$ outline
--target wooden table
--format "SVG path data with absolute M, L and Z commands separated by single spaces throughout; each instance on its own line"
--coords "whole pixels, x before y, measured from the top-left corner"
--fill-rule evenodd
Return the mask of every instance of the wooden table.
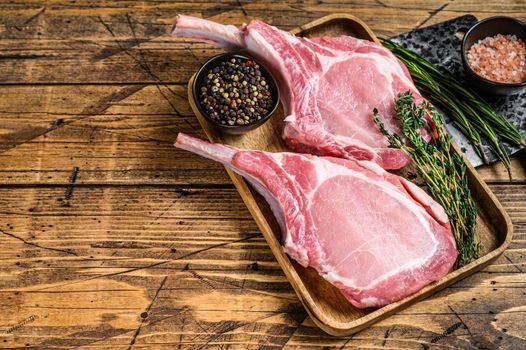
M 345 3 L 326 1 L 244 1 L 214 2 L 55 0 L 18 1 L 0 4 L 0 348 L 62 348 L 111 349 L 170 348 L 193 349 L 216 348 L 386 348 L 409 349 L 451 348 L 472 349 L 526 349 L 526 163 L 524 155 L 513 157 L 514 180 L 509 183 L 501 165 L 479 170 L 512 216 L 516 232 L 510 248 L 493 265 L 430 298 L 350 338 L 332 338 L 315 328 L 284 276 L 222 167 L 171 146 L 178 131 L 205 137 L 188 106 L 185 83 L 204 60 L 219 51 L 209 46 L 167 36 L 176 13 L 192 14 L 235 25 L 257 17 L 287 30 L 332 12 L 350 12 L 367 22 L 379 35 L 388 36 L 471 12 L 480 18 L 504 14 L 526 19 L 526 1 L 422 1 L 356 0 Z

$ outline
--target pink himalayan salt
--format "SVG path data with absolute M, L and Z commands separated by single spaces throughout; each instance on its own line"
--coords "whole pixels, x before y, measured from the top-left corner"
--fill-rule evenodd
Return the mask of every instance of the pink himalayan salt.
M 492 37 L 487 37 L 472 45 L 467 54 L 467 62 L 472 70 L 486 79 L 498 82 L 507 83 L 520 83 L 526 81 L 526 45 L 522 39 L 518 38 L 514 35 L 503 35 L 499 34 Z

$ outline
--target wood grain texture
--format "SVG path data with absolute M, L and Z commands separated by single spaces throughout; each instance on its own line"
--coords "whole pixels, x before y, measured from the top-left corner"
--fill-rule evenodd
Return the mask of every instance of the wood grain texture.
M 135 85 L 98 85 L 91 84 L 75 86 L 64 85 L 10 86 L 0 86 L 0 117 L 2 121 L 0 125 L 0 184 L 6 185 L 27 184 L 66 184 L 73 167 L 80 167 L 76 183 L 135 184 L 203 184 L 225 185 L 231 183 L 222 167 L 212 162 L 207 162 L 187 152 L 174 149 L 173 144 L 177 132 L 187 132 L 201 137 L 205 136 L 188 103 L 186 85 L 142 85 L 135 91 Z M 479 173 L 488 182 L 509 182 L 506 170 L 500 164 L 494 166 L 479 168 Z M 519 183 L 526 178 L 526 163 L 522 154 L 513 159 L 514 181 Z M 39 156 L 26 158 L 27 153 Z
M 72 346 L 87 345 L 94 341 L 101 349 L 111 345 L 126 346 L 165 276 L 167 280 L 147 316 L 139 342 L 144 346 L 161 342 L 175 344 L 181 341 L 188 345 L 194 341 L 197 348 L 215 336 L 214 342 L 223 345 L 252 340 L 255 344 L 284 345 L 287 337 L 291 337 L 290 345 L 306 346 L 341 345 L 345 340 L 325 336 L 306 318 L 306 314 L 234 188 L 200 190 L 166 186 L 137 187 L 89 186 L 75 188 L 68 204 L 63 204 L 66 186 L 35 188 L 0 189 L 2 258 L 0 262 L 3 324 L 5 346 L 20 345 L 24 339 L 37 348 L 61 344 Z M 423 344 L 446 344 L 469 348 L 472 342 L 524 345 L 521 323 L 513 323 L 524 316 L 526 256 L 525 223 L 526 185 L 497 185 L 503 188 L 499 198 L 507 205 L 517 228 L 516 239 L 502 257 L 483 271 L 460 282 L 431 298 L 415 305 L 355 336 L 351 346 L 380 345 L 387 330 L 394 327 L 391 346 L 419 348 Z M 464 322 L 470 331 L 481 338 L 471 338 L 464 326 L 434 342 L 429 343 L 457 322 Z M 31 317 L 35 319 L 10 332 L 10 328 Z
M 482 18 L 506 13 L 526 20 L 524 0 L 504 2 L 493 0 L 485 2 L 482 7 L 478 1 L 458 2 L 446 1 L 353 1 L 348 2 L 330 1 L 293 1 L 288 3 L 279 1 L 231 1 L 221 4 L 213 1 L 181 2 L 169 2 L 157 1 L 139 2 L 131 1 L 81 1 L 77 4 L 70 1 L 34 1 L 29 4 L 23 2 L 3 5 L 0 11 L 0 22 L 4 24 L 0 36 L 0 81 L 10 84 L 29 83 L 132 83 L 156 82 L 185 83 L 204 60 L 219 51 L 207 45 L 186 39 L 172 38 L 166 35 L 176 14 L 180 13 L 205 17 L 221 22 L 242 23 L 254 18 L 259 18 L 287 30 L 334 12 L 348 12 L 362 19 L 379 35 L 393 35 L 424 25 L 432 24 L 466 13 L 473 13 Z
M 10 1 L 0 4 L 0 307 L 0 348 L 57 349 L 178 349 L 320 349 L 324 348 L 457 349 L 526 349 L 526 283 L 526 183 L 524 154 L 513 157 L 514 183 L 507 182 L 499 165 L 480 170 L 514 221 L 515 234 L 509 249 L 488 268 L 350 338 L 336 338 L 325 335 L 310 321 L 225 172 L 217 165 L 173 148 L 173 137 L 179 130 L 204 137 L 186 102 L 186 83 L 201 61 L 218 51 L 208 46 L 165 36 L 176 13 L 182 12 L 234 24 L 260 17 L 287 30 L 332 12 L 346 12 L 364 19 L 379 35 L 390 35 L 471 12 L 480 18 L 502 13 L 526 20 L 526 2 L 522 1 L 338 1 L 209 1 L 189 2 L 143 1 L 34 1 Z

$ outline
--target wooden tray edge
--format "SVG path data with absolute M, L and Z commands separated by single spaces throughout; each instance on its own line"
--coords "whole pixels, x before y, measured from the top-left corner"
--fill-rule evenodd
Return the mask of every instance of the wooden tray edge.
M 225 168 L 232 180 L 238 192 L 246 194 L 241 196 L 250 212 L 264 236 L 278 262 L 312 320 L 320 328 L 329 334 L 336 336 L 343 336 L 355 333 L 421 300 L 480 270 L 501 255 L 511 242 L 513 231 L 513 226 L 510 218 L 498 200 L 480 176 L 467 160 L 456 144 L 453 144 L 455 151 L 463 156 L 467 167 L 470 184 L 476 189 L 477 193 L 485 198 L 485 206 L 491 206 L 488 211 L 493 215 L 499 216 L 492 218 L 505 226 L 504 239 L 500 246 L 467 265 L 450 273 L 440 280 L 423 288 L 418 292 L 397 302 L 387 305 L 351 322 L 335 322 L 326 318 L 309 294 L 301 279 L 297 275 L 293 276 L 292 271 L 296 271 L 290 260 L 281 249 L 281 245 L 276 238 L 261 212 L 257 209 L 257 203 L 244 179 L 226 167 Z M 293 34 L 297 35 L 303 32 L 333 21 L 348 20 L 359 24 L 375 42 L 380 43 L 372 31 L 361 19 L 351 15 L 335 13 L 323 17 L 291 30 Z M 188 84 L 188 96 L 191 107 L 209 140 L 213 142 L 222 142 L 214 130 L 199 113 L 193 100 L 191 88 L 194 77 L 193 75 Z

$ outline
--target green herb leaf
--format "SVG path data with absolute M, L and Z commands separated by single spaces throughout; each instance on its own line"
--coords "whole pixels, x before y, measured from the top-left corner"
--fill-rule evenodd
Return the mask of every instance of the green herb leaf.
M 439 112 L 425 101 L 418 107 L 413 101 L 413 95 L 409 91 L 399 95 L 395 101 L 395 115 L 400 124 L 401 135 L 389 132 L 382 121 L 377 109 L 373 110 L 375 123 L 379 129 L 388 139 L 392 147 L 399 148 L 410 156 L 419 174 L 433 198 L 442 206 L 448 215 L 459 253 L 457 265 L 462 267 L 478 257 L 481 247 L 476 231 L 476 219 L 477 213 L 475 204 L 471 196 L 466 175 L 466 166 L 462 157 L 451 149 L 451 136 L 445 131 L 443 119 Z M 422 136 L 421 128 L 427 129 L 433 137 L 428 143 Z

